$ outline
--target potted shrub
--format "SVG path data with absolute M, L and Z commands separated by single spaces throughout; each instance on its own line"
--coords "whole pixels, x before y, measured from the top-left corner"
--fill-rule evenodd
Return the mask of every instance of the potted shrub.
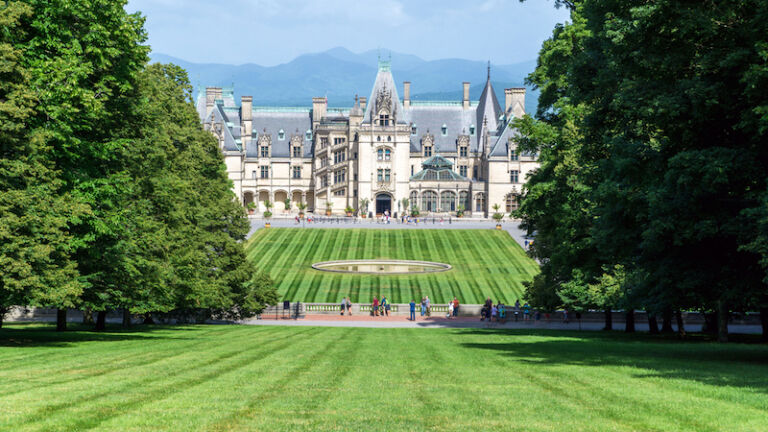
M 264 201 L 264 205 L 266 209 L 264 213 L 263 212 L 263 216 L 265 219 L 265 228 L 270 228 L 271 226 L 270 219 L 272 216 L 272 212 L 269 210 L 273 207 L 273 203 L 272 203 L 268 200 Z
M 332 213 L 332 208 L 333 204 L 331 201 L 327 201 L 326 204 L 326 216 L 330 216 Z
M 497 222 L 496 227 L 497 231 L 498 230 L 502 229 L 501 220 L 502 220 L 504 216 L 503 214 L 499 212 L 500 207 L 499 204 L 495 204 L 494 203 L 493 208 L 495 212 L 492 217 Z
M 420 214 L 420 212 L 417 206 L 413 206 L 411 209 L 411 216 L 414 217 L 418 217 Z
M 361 216 L 362 218 L 366 218 L 366 214 L 368 213 L 368 205 L 370 201 L 369 199 L 365 198 L 361 198 L 359 201 L 359 207 L 361 211 Z
M 253 215 L 254 214 L 257 207 L 257 205 L 255 202 L 251 201 L 246 206 L 248 210 L 248 214 L 251 215 Z
M 291 207 L 291 200 L 288 198 L 287 198 L 283 201 L 284 203 L 285 211 L 286 213 L 290 213 Z
M 457 218 L 460 218 L 464 216 L 464 209 L 465 211 L 464 205 L 459 205 L 457 208 L 456 214 Z
M 354 208 L 350 206 L 348 206 L 345 208 L 345 212 L 347 217 L 351 217 L 354 212 Z
M 304 217 L 304 211 L 307 207 L 307 205 L 305 203 L 301 202 L 297 204 L 297 206 L 299 210 L 299 216 L 302 220 Z

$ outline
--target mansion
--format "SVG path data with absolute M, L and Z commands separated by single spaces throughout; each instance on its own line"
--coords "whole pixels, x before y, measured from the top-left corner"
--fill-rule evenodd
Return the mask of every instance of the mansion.
M 347 207 L 378 214 L 388 211 L 394 215 L 416 206 L 422 214 L 455 214 L 459 209 L 474 217 L 488 217 L 497 203 L 507 213 L 517 208 L 517 198 L 527 174 L 539 166 L 535 155 L 518 152 L 516 148 L 516 130 L 509 127 L 510 119 L 524 115 L 525 88 L 505 89 L 504 107 L 499 104 L 490 81 L 490 71 L 479 101 L 470 101 L 468 81 L 463 83 L 462 101 L 410 101 L 410 82 L 403 83 L 403 98 L 399 97 L 389 62 L 381 61 L 369 98 L 356 97 L 351 109 L 329 108 L 325 97 L 313 97 L 311 108 L 254 107 L 252 96 L 242 96 L 238 106 L 231 89 L 209 88 L 198 96 L 197 107 L 202 123 L 218 140 L 236 196 L 246 205 L 257 202 L 260 213 L 265 210 L 264 203 L 268 200 L 275 204 L 273 212 L 297 211 L 298 203 L 305 203 L 309 212 L 343 214 Z

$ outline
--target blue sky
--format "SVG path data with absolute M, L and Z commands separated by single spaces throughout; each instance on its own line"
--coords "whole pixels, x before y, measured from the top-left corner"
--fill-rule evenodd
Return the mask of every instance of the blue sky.
M 498 64 L 512 64 L 536 58 L 541 42 L 549 37 L 555 23 L 564 21 L 569 17 L 566 9 L 555 10 L 552 0 L 531 0 L 521 3 L 516 0 L 166 0 L 130 0 L 126 8 L 129 12 L 140 11 L 147 17 L 146 25 L 152 50 L 194 62 L 209 62 L 233 64 L 254 63 L 268 66 L 286 62 L 302 54 L 318 52 L 340 46 L 358 52 L 381 48 L 417 55 L 425 59 L 456 58 L 491 61 Z

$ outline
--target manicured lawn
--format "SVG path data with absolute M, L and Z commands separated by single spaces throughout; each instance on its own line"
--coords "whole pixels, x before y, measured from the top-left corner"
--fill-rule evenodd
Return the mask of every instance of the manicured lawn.
M 261 269 L 268 271 L 275 281 L 282 298 L 296 301 L 338 303 L 344 296 L 350 296 L 353 302 L 370 302 L 374 295 L 386 295 L 392 303 L 407 303 L 412 299 L 417 301 L 427 294 L 433 302 L 444 303 L 456 296 L 463 303 L 480 304 L 489 296 L 494 300 L 512 304 L 523 292 L 522 282 L 529 280 L 538 272 L 538 266 L 505 231 L 485 230 L 386 230 L 364 229 L 283 229 L 260 230 L 250 239 L 247 248 L 248 257 Z M 339 259 L 393 259 L 437 261 L 452 265 L 453 269 L 445 273 L 404 275 L 361 275 L 339 274 L 318 271 L 311 268 L 312 263 Z
M 650 431 L 765 431 L 768 424 L 768 345 L 683 343 L 637 335 L 542 331 L 222 326 L 153 327 L 129 332 L 56 334 L 49 325 L 14 325 L 0 331 L 0 431 L 70 431 L 92 429 L 109 431 L 346 430 L 387 431 L 395 430 Z

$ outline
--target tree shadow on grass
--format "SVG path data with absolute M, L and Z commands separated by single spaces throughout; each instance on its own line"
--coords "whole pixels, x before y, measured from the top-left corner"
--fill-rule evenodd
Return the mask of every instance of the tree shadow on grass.
M 82 325 L 69 323 L 67 332 L 56 332 L 55 324 L 27 323 L 14 323 L 10 326 L 6 325 L 0 330 L 0 347 L 15 347 L 19 348 L 44 346 L 49 347 L 67 347 L 78 343 L 95 341 L 110 342 L 120 341 L 153 340 L 173 338 L 179 340 L 190 339 L 192 338 L 171 334 L 173 332 L 194 330 L 189 327 L 177 326 L 147 325 L 136 325 L 126 329 L 113 325 L 107 325 L 106 330 L 102 332 L 93 332 L 93 326 Z
M 461 336 L 473 336 L 473 341 L 460 343 L 465 348 L 494 352 L 499 355 L 512 358 L 516 361 L 540 365 L 566 365 L 588 367 L 602 367 L 623 366 L 641 369 L 633 374 L 634 378 L 654 378 L 690 380 L 710 385 L 748 388 L 768 394 L 768 345 L 750 344 L 720 344 L 711 342 L 704 335 L 693 335 L 692 340 L 680 341 L 672 337 L 645 335 L 628 335 L 616 332 L 587 332 L 539 330 L 493 330 L 473 329 L 455 332 Z M 533 336 L 531 339 L 522 338 L 504 342 L 477 342 L 477 335 Z

